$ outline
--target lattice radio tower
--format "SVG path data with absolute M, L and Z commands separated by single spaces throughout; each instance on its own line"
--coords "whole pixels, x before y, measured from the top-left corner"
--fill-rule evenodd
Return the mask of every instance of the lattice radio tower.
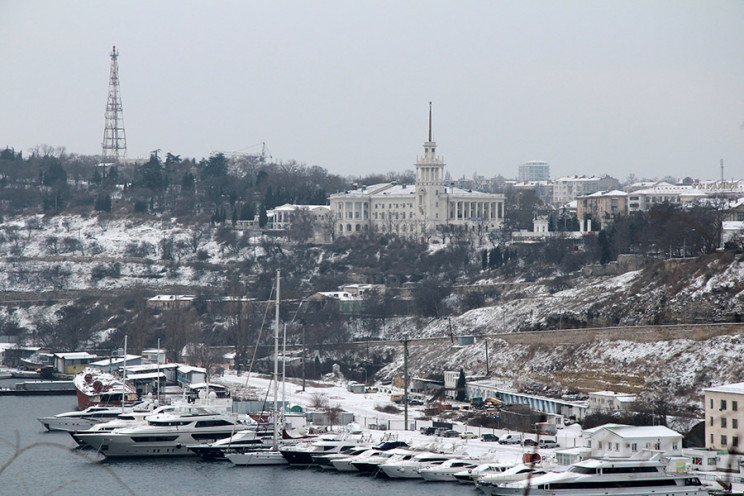
M 110 55 L 111 61 L 108 96 L 105 115 L 105 126 L 102 146 L 103 154 L 103 160 L 110 162 L 117 162 L 125 157 L 127 149 L 126 138 L 123 121 L 123 110 L 119 90 L 118 64 L 117 59 L 119 54 L 114 46 Z

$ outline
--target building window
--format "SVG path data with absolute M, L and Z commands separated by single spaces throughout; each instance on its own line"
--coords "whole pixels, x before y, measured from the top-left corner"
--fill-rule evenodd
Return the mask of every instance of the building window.
M 738 401 L 734 400 L 732 400 L 732 410 L 734 411 L 738 411 Z
M 712 434 L 710 434 L 710 443 L 713 444 L 714 444 L 715 440 L 714 442 L 714 435 Z
M 722 417 L 721 420 L 721 428 L 726 428 L 727 426 L 727 419 L 726 417 Z
M 675 441 L 672 446 L 673 450 L 677 450 L 678 449 L 678 445 Z
M 602 442 L 600 441 L 598 441 L 597 446 L 597 448 L 601 450 L 602 448 Z
M 714 407 L 714 401 L 711 397 L 710 402 L 710 408 L 713 409 Z
M 720 399 L 720 409 L 722 410 L 726 410 L 727 408 L 727 404 L 726 400 L 722 399 L 721 401 Z
M 721 444 L 722 446 L 726 446 L 727 444 L 727 436 L 725 435 L 721 435 Z
M 732 429 L 738 429 L 738 420 L 737 418 L 733 418 L 732 421 Z
M 738 436 L 732 436 L 732 446 L 734 447 L 738 447 L 739 442 L 738 441 Z
M 632 443 L 631 446 L 631 451 L 636 452 L 637 452 L 637 443 Z
M 710 419 L 710 426 L 714 426 L 714 417 L 711 416 Z

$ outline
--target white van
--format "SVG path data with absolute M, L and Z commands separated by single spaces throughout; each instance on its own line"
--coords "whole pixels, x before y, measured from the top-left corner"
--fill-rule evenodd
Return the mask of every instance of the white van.
M 507 434 L 499 439 L 499 443 L 502 444 L 522 444 L 523 440 L 523 439 L 521 434 Z

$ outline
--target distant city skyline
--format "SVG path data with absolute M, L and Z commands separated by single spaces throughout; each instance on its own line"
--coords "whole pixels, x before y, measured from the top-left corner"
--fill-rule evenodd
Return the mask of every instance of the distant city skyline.
M 517 177 L 519 166 L 530 161 L 547 161 L 551 178 L 576 174 L 647 178 L 680 177 L 718 179 L 723 158 L 726 178 L 744 178 L 744 29 L 744 2 L 732 0 L 704 1 L 496 1 L 308 2 L 281 0 L 274 2 L 129 2 L 6 0 L 0 3 L 0 56 L 6 71 L 0 82 L 3 110 L 0 120 L 0 148 L 12 147 L 25 153 L 36 145 L 64 146 L 69 153 L 101 154 L 111 49 L 116 44 L 129 158 L 146 158 L 153 149 L 199 159 L 217 151 L 260 153 L 264 141 L 275 159 L 317 165 L 342 176 L 409 171 L 427 138 L 428 102 L 433 101 L 433 137 L 452 177 Z

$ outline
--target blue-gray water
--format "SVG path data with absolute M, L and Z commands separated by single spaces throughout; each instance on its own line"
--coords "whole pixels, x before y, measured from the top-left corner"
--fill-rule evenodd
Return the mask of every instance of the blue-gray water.
M 74 409 L 77 403 L 74 396 L 19 397 L 3 395 L 0 399 L 0 471 L 0 495 L 75 495 L 116 496 L 121 495 L 174 496 L 207 495 L 336 496 L 346 495 L 361 496 L 392 495 L 431 496 L 476 496 L 480 493 L 474 488 L 451 483 L 428 483 L 421 481 L 406 481 L 374 479 L 363 476 L 276 467 L 235 467 L 228 462 L 203 462 L 198 457 L 174 459 L 141 459 L 105 461 L 95 454 L 74 450 L 75 443 L 67 433 L 46 432 L 36 418 Z M 9 381 L 0 381 L 0 387 L 10 386 Z M 15 456 L 17 438 L 21 452 Z

